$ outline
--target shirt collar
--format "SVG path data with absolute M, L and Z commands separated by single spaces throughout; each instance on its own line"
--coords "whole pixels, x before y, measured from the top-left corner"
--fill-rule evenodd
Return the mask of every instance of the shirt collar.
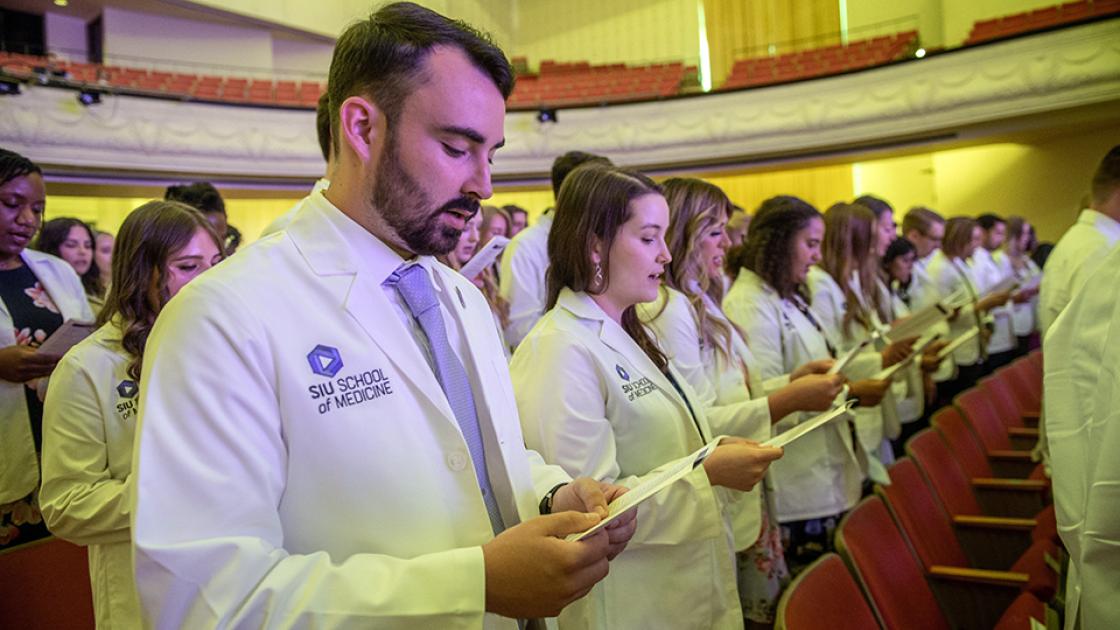
M 335 206 L 323 194 L 319 193 L 312 196 L 311 203 L 315 204 L 326 221 L 346 244 L 356 264 L 354 269 L 361 274 L 368 274 L 379 284 L 383 284 L 394 271 L 418 264 L 425 269 L 437 291 L 441 290 L 440 283 L 436 282 L 433 269 L 435 261 L 431 256 L 415 256 L 407 261 L 380 239 L 361 226 Z

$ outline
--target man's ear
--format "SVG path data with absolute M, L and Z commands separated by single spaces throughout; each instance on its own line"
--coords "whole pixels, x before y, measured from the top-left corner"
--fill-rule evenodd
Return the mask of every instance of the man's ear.
M 339 126 L 338 133 L 343 142 L 342 151 L 349 147 L 363 163 L 380 154 L 380 147 L 386 136 L 386 119 L 379 107 L 362 96 L 349 96 L 339 108 Z

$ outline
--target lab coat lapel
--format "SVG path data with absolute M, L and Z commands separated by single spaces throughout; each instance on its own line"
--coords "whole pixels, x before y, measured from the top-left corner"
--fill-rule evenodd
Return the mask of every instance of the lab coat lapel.
M 588 295 L 575 293 L 565 289 L 558 298 L 558 305 L 568 310 L 578 317 L 599 321 L 599 337 L 604 344 L 623 357 L 630 365 L 641 371 L 641 375 L 649 378 L 679 410 L 685 419 L 692 417 L 684 401 L 665 375 L 661 372 L 653 362 L 629 336 L 621 326 L 607 316 Z
M 26 250 L 23 254 L 24 261 L 30 268 L 43 288 L 55 304 L 64 320 L 77 319 L 81 318 L 82 313 L 81 304 L 75 302 L 72 295 L 62 283 L 56 269 L 52 269 L 47 260 L 31 256 Z M 84 294 L 78 299 L 85 300 Z
M 332 206 L 319 192 L 308 200 L 308 207 L 297 215 L 286 231 L 313 271 L 320 276 L 339 276 L 336 282 L 324 282 L 334 293 L 343 309 L 385 354 L 403 380 L 408 382 L 413 393 L 426 400 L 458 430 L 458 424 L 433 370 L 414 341 L 412 334 L 397 315 L 395 306 L 388 301 L 381 285 L 380 270 L 370 268 L 369 261 L 360 260 L 360 255 L 351 241 L 355 235 L 348 236 L 345 231 L 363 229 Z

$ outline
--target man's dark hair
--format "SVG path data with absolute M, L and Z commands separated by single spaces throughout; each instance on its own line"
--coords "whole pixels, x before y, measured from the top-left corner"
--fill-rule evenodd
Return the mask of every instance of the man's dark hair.
M 339 108 L 345 99 L 355 95 L 370 97 L 391 123 L 396 119 L 408 95 L 425 80 L 424 63 L 436 46 L 452 46 L 462 50 L 477 68 L 489 75 L 505 99 L 513 90 L 514 74 L 507 58 L 488 36 L 462 21 L 450 19 L 431 10 L 410 2 L 397 2 L 380 8 L 367 19 L 350 25 L 337 40 L 329 72 L 328 89 L 331 129 L 339 129 Z
M 996 225 L 1002 223 L 1006 223 L 1004 219 L 997 215 L 992 213 L 986 213 L 979 216 L 976 220 L 980 227 L 987 232 L 991 230 Z
M 319 98 L 316 110 L 316 122 L 317 138 L 324 160 L 330 162 L 333 149 L 331 119 L 328 93 L 324 92 Z
M 606 157 L 579 151 L 570 151 L 554 159 L 551 171 L 551 181 L 554 198 L 558 198 L 560 189 L 567 176 L 576 168 L 586 163 L 590 163 L 613 166 L 612 162 Z
M 224 201 L 217 189 L 211 184 L 207 182 L 198 182 L 187 185 L 172 185 L 166 189 L 164 199 L 170 201 L 177 201 L 197 209 L 206 214 L 217 213 L 226 214 Z
M 1120 144 L 1112 148 L 1101 161 L 1092 179 L 1092 193 L 1093 201 L 1097 203 L 1104 203 L 1120 185 Z
M 0 148 L 0 186 L 18 177 L 24 176 L 34 173 L 42 174 L 40 167 L 30 160 L 22 155 L 6 149 Z

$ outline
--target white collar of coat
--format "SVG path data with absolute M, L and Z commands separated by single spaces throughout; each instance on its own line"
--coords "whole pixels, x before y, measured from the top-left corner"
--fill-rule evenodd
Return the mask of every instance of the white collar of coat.
M 1120 222 L 1104 214 L 1092 209 L 1082 209 L 1077 222 L 1091 226 L 1105 233 L 1114 240 L 1120 239 Z
M 406 261 L 387 245 L 332 204 L 319 190 L 305 198 L 304 205 L 287 228 L 287 233 L 313 270 L 320 275 L 336 275 L 359 273 L 367 273 L 379 285 Z M 410 261 L 423 267 L 429 274 L 436 291 L 442 291 L 441 282 L 436 281 L 433 270 L 434 260 L 431 256 L 419 256 Z

